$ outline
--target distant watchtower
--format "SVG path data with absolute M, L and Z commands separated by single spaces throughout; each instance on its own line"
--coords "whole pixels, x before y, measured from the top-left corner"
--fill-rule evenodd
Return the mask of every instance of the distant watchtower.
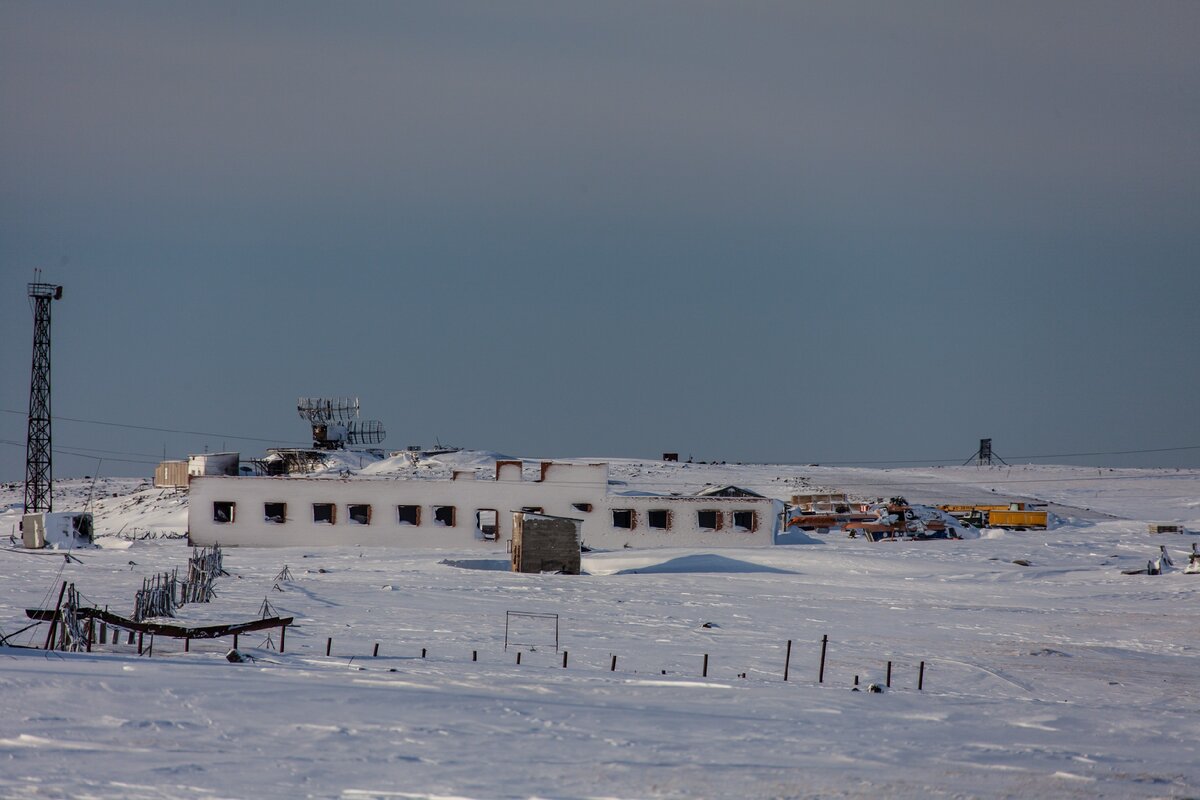
M 998 455 L 993 452 L 991 438 L 980 439 L 978 450 L 963 464 L 969 464 L 974 458 L 977 466 L 991 466 L 994 459 L 1007 466 L 1007 462 Z
M 62 298 L 63 286 L 39 282 L 28 284 L 28 294 L 34 306 L 34 332 L 27 435 L 26 472 L 24 503 L 24 513 L 52 512 L 51 486 L 52 482 L 51 414 L 51 361 L 51 301 Z

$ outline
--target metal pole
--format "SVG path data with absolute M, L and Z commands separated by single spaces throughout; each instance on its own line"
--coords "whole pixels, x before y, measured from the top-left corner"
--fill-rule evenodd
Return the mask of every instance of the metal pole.
M 828 641 L 828 635 L 823 635 L 821 646 L 821 652 L 819 674 L 819 683 L 823 683 L 823 679 L 825 670 L 826 657 L 826 653 Z

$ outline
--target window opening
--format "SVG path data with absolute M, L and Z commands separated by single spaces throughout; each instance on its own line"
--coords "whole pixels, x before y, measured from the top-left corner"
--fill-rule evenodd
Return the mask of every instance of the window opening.
M 664 509 L 652 509 L 647 512 L 647 523 L 649 528 L 659 530 L 669 530 L 671 521 L 671 511 Z
M 757 528 L 756 511 L 733 511 L 733 525 L 734 529 L 740 532 L 754 532 Z
M 721 512 L 718 510 L 701 510 L 697 512 L 697 524 L 700 529 L 710 531 L 720 530 L 721 526 Z
M 282 502 L 266 502 L 264 505 L 264 518 L 266 522 L 276 524 L 283 524 L 286 520 L 286 503 Z
M 572 506 L 575 510 L 586 513 L 590 513 L 593 509 L 592 503 L 573 503 Z
M 397 507 L 398 511 L 398 521 L 400 525 L 416 526 L 420 526 L 420 506 L 410 505 L 401 505 Z
M 634 529 L 635 525 L 635 512 L 631 509 L 612 509 L 612 524 L 614 528 L 625 529 Z
M 371 520 L 371 506 L 367 504 L 349 504 L 348 509 L 349 519 L 352 524 L 365 525 L 369 525 Z
M 438 526 L 447 527 L 455 527 L 455 507 L 451 506 L 434 506 L 434 524 Z
M 476 513 L 476 526 L 485 540 L 496 540 L 499 534 L 498 527 L 498 512 L 494 509 L 479 509 Z
M 222 524 L 233 523 L 235 516 L 235 509 L 236 503 L 232 501 L 213 501 L 213 519 L 214 523 Z
M 313 522 L 317 524 L 334 524 L 336 520 L 336 508 L 334 504 L 330 503 L 313 503 Z

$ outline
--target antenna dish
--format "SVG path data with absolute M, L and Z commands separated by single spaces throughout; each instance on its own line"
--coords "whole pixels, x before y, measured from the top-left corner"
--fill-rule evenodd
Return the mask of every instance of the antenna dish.
M 298 399 L 297 410 L 300 417 L 314 423 L 318 423 L 334 421 L 346 421 L 359 418 L 359 401 L 358 397 L 336 398 L 302 397 Z
M 300 397 L 297 402 L 297 411 L 300 417 L 309 421 L 312 427 L 313 445 L 316 449 L 331 450 L 342 449 L 348 446 L 378 445 L 386 436 L 383 424 L 376 420 L 359 420 L 360 403 L 357 397 L 334 398 L 312 397 Z
M 375 420 L 350 421 L 347 426 L 346 441 L 347 445 L 377 445 L 385 439 L 386 435 L 382 422 Z

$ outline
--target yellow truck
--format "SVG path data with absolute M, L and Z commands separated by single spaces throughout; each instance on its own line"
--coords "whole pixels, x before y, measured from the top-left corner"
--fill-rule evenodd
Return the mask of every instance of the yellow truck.
M 1027 529 L 1046 529 L 1048 525 L 1048 511 L 1018 510 L 989 510 L 986 515 L 986 524 L 990 527 L 1022 530 Z
M 944 505 L 938 507 L 943 511 L 978 527 L 991 527 L 1021 530 L 1030 529 L 1047 529 L 1049 516 L 1047 511 L 1029 510 L 1022 501 L 1008 504 Z

